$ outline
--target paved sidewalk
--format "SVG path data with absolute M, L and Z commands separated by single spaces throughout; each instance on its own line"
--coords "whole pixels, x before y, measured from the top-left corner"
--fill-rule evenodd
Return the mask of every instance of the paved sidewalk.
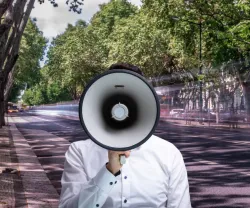
M 33 151 L 25 139 L 16 127 L 12 119 L 13 118 L 8 117 L 10 126 L 4 126 L 0 131 L 0 208 L 24 207 L 37 208 L 43 208 L 58 207 L 59 196 L 57 192 L 47 177 L 45 172 L 42 167 Z
M 18 168 L 16 154 L 15 156 L 13 149 L 14 151 L 13 143 L 10 138 L 9 131 L 9 127 L 6 126 L 1 129 L 0 130 L 0 207 L 14 207 L 16 202 L 15 197 L 15 189 L 17 185 L 21 190 L 22 188 L 22 184 L 20 184 L 20 176 Z M 26 204 L 25 199 L 24 201 L 24 207 Z

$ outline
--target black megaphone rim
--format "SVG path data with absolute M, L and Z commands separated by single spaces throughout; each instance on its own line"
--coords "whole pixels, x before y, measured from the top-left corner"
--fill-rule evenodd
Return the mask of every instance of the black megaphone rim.
M 114 70 L 110 70 L 98 75 L 91 80 L 87 85 L 84 90 L 81 96 L 79 103 L 79 116 L 80 122 L 83 128 L 86 133 L 90 138 L 90 139 L 98 145 L 106 149 L 116 151 L 126 151 L 137 148 L 147 141 L 153 134 L 158 124 L 160 117 L 160 106 L 159 102 L 158 97 L 154 89 L 148 82 L 144 77 L 137 73 L 126 69 L 112 69 Z M 122 148 L 111 147 L 103 144 L 95 139 L 88 130 L 82 117 L 82 105 L 86 94 L 89 88 L 99 79 L 107 75 L 111 74 L 113 73 L 125 73 L 136 76 L 138 78 L 142 80 L 149 88 L 152 92 L 156 101 L 157 113 L 154 125 L 150 132 L 149 133 L 143 140 L 139 142 L 134 145 L 128 147 Z

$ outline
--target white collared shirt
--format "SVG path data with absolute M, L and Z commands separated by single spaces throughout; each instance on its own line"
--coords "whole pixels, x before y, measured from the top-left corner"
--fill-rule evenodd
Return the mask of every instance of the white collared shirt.
M 64 170 L 61 182 L 62 184 L 60 203 L 59 207 L 68 208 L 94 208 L 98 207 L 107 208 L 161 208 L 165 207 L 170 208 L 191 208 L 187 173 L 184 162 L 181 154 L 177 148 L 172 144 L 153 135 L 149 140 L 139 147 L 131 151 L 130 157 L 126 161 L 122 168 L 120 176 L 115 176 L 108 171 L 106 167 L 108 160 L 108 150 L 104 149 L 100 147 L 90 140 L 81 141 L 72 143 L 67 152 Z

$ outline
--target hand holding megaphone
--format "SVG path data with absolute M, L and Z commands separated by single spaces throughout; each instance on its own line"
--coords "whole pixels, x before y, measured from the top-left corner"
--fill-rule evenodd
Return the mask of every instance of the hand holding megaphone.
M 113 151 L 109 150 L 108 153 L 109 162 L 108 162 L 107 166 L 106 166 L 109 171 L 113 174 L 117 173 L 121 168 L 124 163 L 122 162 L 121 161 L 121 157 L 125 156 L 127 159 L 130 155 L 130 151 Z

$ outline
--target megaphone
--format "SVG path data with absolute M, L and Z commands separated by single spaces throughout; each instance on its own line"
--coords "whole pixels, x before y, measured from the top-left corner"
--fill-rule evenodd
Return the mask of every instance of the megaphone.
M 79 104 L 79 116 L 81 124 L 90 139 L 98 145 L 108 150 L 121 151 L 125 151 L 133 149 L 141 145 L 149 139 L 153 133 L 159 121 L 160 107 L 157 95 L 154 89 L 147 81 L 144 77 L 135 72 L 124 69 L 114 69 L 103 73 L 94 78 L 85 88 L 81 96 Z

